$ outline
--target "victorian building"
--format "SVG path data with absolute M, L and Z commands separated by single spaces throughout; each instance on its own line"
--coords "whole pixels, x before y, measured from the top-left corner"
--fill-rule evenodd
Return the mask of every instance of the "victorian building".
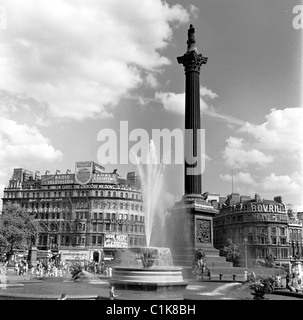
M 227 196 L 224 203 L 220 205 L 220 211 L 214 218 L 214 246 L 219 249 L 224 247 L 230 238 L 234 244 L 238 245 L 241 255 L 242 265 L 249 265 L 258 258 L 262 259 L 271 255 L 275 257 L 275 264 L 287 267 L 290 260 L 294 257 L 302 257 L 302 222 L 293 214 L 288 210 L 281 197 L 276 197 L 272 200 L 261 199 L 257 194 L 252 198 L 245 196 L 240 196 L 237 192 Z
M 142 195 L 140 187 L 140 181 L 134 172 L 128 173 L 127 179 L 123 179 L 115 172 L 106 172 L 104 168 L 91 161 L 76 162 L 75 173 L 71 173 L 69 169 L 64 175 L 57 171 L 54 175 L 47 172 L 41 176 L 39 172 L 33 172 L 19 168 L 14 169 L 13 175 L 4 191 L 3 199 L 3 206 L 9 201 L 18 204 L 37 219 L 41 223 L 42 230 L 36 240 L 37 250 L 50 250 L 61 253 L 63 259 L 70 260 L 77 259 L 91 261 L 111 260 L 114 256 L 117 248 L 124 248 L 142 246 L 146 244 Z

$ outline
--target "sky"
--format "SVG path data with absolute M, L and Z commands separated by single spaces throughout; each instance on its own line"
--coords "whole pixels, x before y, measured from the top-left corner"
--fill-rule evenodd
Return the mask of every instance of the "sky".
M 194 25 L 197 48 L 209 61 L 202 66 L 200 75 L 201 123 L 205 133 L 205 168 L 202 179 L 203 192 L 217 193 L 223 196 L 235 192 L 253 197 L 255 193 L 266 199 L 282 196 L 283 203 L 303 206 L 302 189 L 303 185 L 302 166 L 303 147 L 302 68 L 302 29 L 295 27 L 294 20 L 298 14 L 294 7 L 303 3 L 298 0 L 181 0 L 71 0 L 0 0 L 0 140 L 0 196 L 11 177 L 14 168 L 21 167 L 28 170 L 54 173 L 57 169 L 64 173 L 69 169 L 74 171 L 75 161 L 92 160 L 104 165 L 109 172 L 116 168 L 122 177 L 138 168 L 131 164 L 106 164 L 100 157 L 100 147 L 104 144 L 97 136 L 104 129 L 113 130 L 119 136 L 121 121 L 127 122 L 129 131 L 143 128 L 152 140 L 152 129 L 184 129 L 184 101 L 185 79 L 183 66 L 177 63 L 177 58 L 186 52 L 187 31 L 190 24 Z M 169 206 L 181 199 L 184 191 L 182 164 L 165 164 L 162 194 Z M 130 141 L 129 146 L 135 145 L 136 141 Z

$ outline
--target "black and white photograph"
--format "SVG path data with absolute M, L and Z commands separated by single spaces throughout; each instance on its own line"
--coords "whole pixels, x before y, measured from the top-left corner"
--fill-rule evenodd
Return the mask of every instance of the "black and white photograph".
M 206 303 L 224 303 L 226 308 L 235 301 L 253 306 L 254 301 L 299 301 L 303 299 L 303 136 L 302 52 L 303 2 L 299 0 L 0 0 L 0 300 L 30 301 L 67 300 L 73 301 L 96 300 L 94 306 L 101 317 L 129 316 L 133 318 L 178 316 L 201 317 Z

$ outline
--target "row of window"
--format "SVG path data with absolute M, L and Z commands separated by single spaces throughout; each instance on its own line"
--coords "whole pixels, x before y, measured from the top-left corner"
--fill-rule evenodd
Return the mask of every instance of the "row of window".
M 94 212 L 91 217 L 92 219 L 97 220 L 105 220 L 103 219 L 111 220 L 109 219 L 116 220 L 127 220 L 144 222 L 144 216 L 135 215 L 131 214 L 131 215 L 126 214 L 122 214 L 110 213 L 109 212 L 105 213 L 99 212 L 100 213 Z M 77 212 L 75 216 L 81 218 L 82 220 L 81 215 L 79 215 L 77 216 Z
M 104 246 L 104 239 L 103 235 L 92 235 L 91 238 L 91 242 L 87 241 L 86 237 L 79 235 L 72 237 L 68 235 L 61 235 L 60 240 L 60 245 L 66 246 L 71 245 L 85 245 Z M 146 245 L 146 241 L 144 237 L 140 236 L 138 237 L 130 236 L 129 239 L 129 246 L 144 246 Z M 49 239 L 47 235 L 40 235 L 38 245 L 43 246 L 44 246 L 48 245 L 48 241 L 49 241 L 53 244 L 57 244 L 58 240 L 58 237 L 56 236 L 51 239 Z
M 117 198 L 115 197 L 130 199 L 138 200 L 142 200 L 142 196 L 141 194 L 125 192 L 109 191 L 77 190 L 67 191 L 63 192 L 59 191 L 37 192 L 22 192 L 22 198 L 50 198 L 73 197 L 112 197 Z M 18 192 L 6 192 L 5 195 L 6 198 L 18 198 Z
M 46 211 L 44 210 L 51 211 L 70 210 L 71 210 L 71 206 L 70 204 L 66 203 L 53 203 L 43 202 L 42 204 L 36 203 L 26 204 L 28 203 L 21 203 L 21 207 L 27 209 L 31 209 L 36 212 L 39 211 Z M 99 203 L 94 203 L 94 209 L 100 208 L 101 209 L 111 209 L 118 210 L 116 209 L 124 210 L 122 209 L 127 210 L 131 209 L 133 211 L 143 211 L 143 206 L 138 204 L 120 203 L 103 202 Z M 71 205 L 75 208 L 76 209 L 88 209 L 89 207 L 89 202 L 77 202 Z

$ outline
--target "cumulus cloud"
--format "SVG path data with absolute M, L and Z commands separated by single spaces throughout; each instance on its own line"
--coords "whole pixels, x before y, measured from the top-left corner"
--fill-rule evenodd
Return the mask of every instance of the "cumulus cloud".
M 274 157 L 270 155 L 267 155 L 257 149 L 251 147 L 245 143 L 244 139 L 235 137 L 230 137 L 226 140 L 227 144 L 223 153 L 223 157 L 227 166 L 235 168 L 245 168 L 253 164 L 261 167 L 265 166 L 274 161 Z
M 244 172 L 239 172 L 232 176 L 231 174 L 226 174 L 224 175 L 220 174 L 220 177 L 223 181 L 230 182 L 232 181 L 236 183 L 245 184 L 251 185 L 255 183 L 254 179 L 251 175 L 250 173 Z
M 255 125 L 250 123 L 247 123 L 237 131 L 239 132 L 251 134 L 256 140 L 255 144 L 258 148 L 270 151 L 281 152 L 287 152 L 287 155 L 297 158 L 302 158 L 303 154 L 302 150 L 303 146 L 303 108 L 299 107 L 297 108 L 271 109 L 269 114 L 265 116 L 266 120 L 265 122 L 259 125 Z
M 158 84 L 154 75 L 171 62 L 160 53 L 167 45 L 172 35 L 172 27 L 189 21 L 189 16 L 195 11 L 193 7 L 188 11 L 178 4 L 170 5 L 160 0 L 132 0 L 124 1 L 116 0 L 90 1 L 76 0 L 72 1 L 62 0 L 47 1 L 35 0 L 22 1 L 12 0 L 5 2 L 9 18 L 9 28 L 1 34 L 0 63 L 0 74 L 6 74 L 0 80 L 0 88 L 20 93 L 24 92 L 33 98 L 46 100 L 51 116 L 62 118 L 71 118 L 80 120 L 97 116 L 107 118 L 112 116 L 112 107 L 117 105 L 124 95 L 143 84 L 154 87 Z
M 301 159 L 303 155 L 303 130 L 301 124 L 303 120 L 303 108 L 286 108 L 281 110 L 271 109 L 269 114 L 265 116 L 266 121 L 259 125 L 252 124 L 247 122 L 242 127 L 237 130 L 237 133 L 246 135 L 245 137 L 230 137 L 226 140 L 227 144 L 224 151 L 225 162 L 228 166 L 243 167 L 253 163 L 261 165 L 265 165 L 272 162 L 277 158 L 282 159 L 276 155 L 280 154 L 297 159 Z M 246 138 L 248 133 L 249 138 Z
M 165 110 L 182 115 L 186 114 L 185 113 L 185 93 L 161 92 L 156 92 L 155 95 L 155 100 L 161 102 Z M 204 112 L 209 109 L 209 107 L 207 103 L 207 99 L 213 99 L 217 97 L 218 95 L 211 90 L 201 86 L 200 89 L 200 108 L 202 112 Z
M 40 162 L 59 161 L 62 159 L 63 155 L 61 151 L 55 149 L 51 144 L 49 140 L 40 133 L 36 127 L 31 127 L 27 125 L 18 123 L 16 121 L 3 117 L 0 120 L 0 184 L 6 184 L 8 181 L 14 167 L 32 166 L 34 164 L 39 164 Z
M 275 173 L 271 173 L 271 174 L 261 179 L 261 180 L 256 186 L 259 190 L 267 192 L 274 192 L 284 194 L 294 194 L 302 192 L 302 175 L 301 175 L 297 172 L 296 172 L 291 175 L 276 175 Z
M 257 192 L 268 198 L 272 198 L 276 195 L 288 195 L 299 194 L 302 192 L 303 184 L 303 175 L 298 172 L 294 172 L 293 174 L 289 175 L 278 175 L 274 173 L 269 173 L 271 174 L 263 176 L 257 175 L 252 175 L 248 172 L 238 172 L 232 176 L 229 174 L 220 174 L 220 179 L 226 182 L 230 182 L 233 181 L 238 192 L 249 195 L 253 194 Z
M 30 127 L 25 124 L 20 124 L 13 120 L 6 118 L 0 118 L 0 163 L 4 162 L 9 163 L 14 162 L 20 165 L 25 161 L 37 161 L 41 160 L 46 161 L 60 160 L 63 156 L 61 151 L 57 150 L 50 144 L 49 140 L 40 133 L 36 127 Z

